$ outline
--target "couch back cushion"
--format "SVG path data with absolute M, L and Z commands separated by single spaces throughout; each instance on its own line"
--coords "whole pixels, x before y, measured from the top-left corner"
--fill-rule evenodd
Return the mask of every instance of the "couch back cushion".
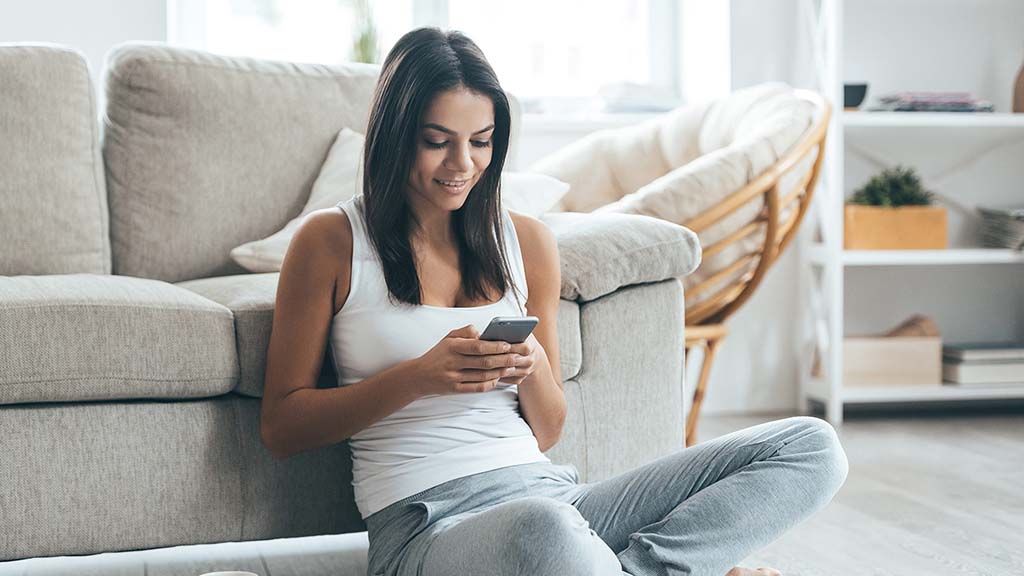
M 0 276 L 78 273 L 108 274 L 112 271 L 108 234 L 107 201 L 102 162 L 99 152 L 95 97 L 86 61 L 82 54 L 72 49 L 54 45 L 9 45 L 0 45 L 0 207 L 0 228 L 4 240 L 0 244 Z
M 110 228 L 114 273 L 176 282 L 246 272 L 229 257 L 230 249 L 249 241 L 271 235 L 302 210 L 319 170 L 338 131 L 345 126 L 364 133 L 372 93 L 380 67 L 357 63 L 335 66 L 290 63 L 228 57 L 163 45 L 132 43 L 117 47 L 107 58 L 107 107 L 103 145 L 110 199 Z

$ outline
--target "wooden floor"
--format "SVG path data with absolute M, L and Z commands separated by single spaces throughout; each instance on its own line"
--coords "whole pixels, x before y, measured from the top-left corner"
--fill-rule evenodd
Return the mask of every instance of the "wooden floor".
M 968 414 L 958 413 L 849 417 L 838 431 L 850 463 L 849 477 L 831 504 L 767 547 L 750 555 L 739 565 L 754 568 L 769 565 L 787 576 L 933 576 L 937 575 L 1024 576 L 1024 412 Z M 698 439 L 705 440 L 745 427 L 788 416 L 781 414 L 756 417 L 702 417 Z

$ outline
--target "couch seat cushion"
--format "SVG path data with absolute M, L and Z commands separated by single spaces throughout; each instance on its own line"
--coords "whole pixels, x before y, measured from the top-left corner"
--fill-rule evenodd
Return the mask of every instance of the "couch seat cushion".
M 218 396 L 233 389 L 239 375 L 230 310 L 188 291 L 160 281 L 130 277 L 84 274 L 0 277 L 0 404 L 151 398 L 188 398 Z
M 209 278 L 181 282 L 175 285 L 200 295 L 229 309 L 234 317 L 236 340 L 240 371 L 236 393 L 253 397 L 261 397 L 266 367 L 266 353 L 269 345 L 279 273 L 247 274 Z M 321 377 L 329 376 L 321 370 Z
M 279 273 L 261 273 L 209 278 L 182 282 L 175 285 L 192 291 L 229 309 L 234 315 L 238 358 L 240 366 L 240 377 L 235 392 L 246 396 L 262 397 L 266 367 L 266 353 L 269 345 Z M 579 307 L 575 302 L 561 300 L 558 313 L 560 361 L 563 380 L 569 379 L 579 374 L 582 364 L 582 346 L 580 332 Z M 330 347 L 326 347 L 325 358 L 317 387 L 332 387 L 337 385 L 334 361 L 330 356 Z

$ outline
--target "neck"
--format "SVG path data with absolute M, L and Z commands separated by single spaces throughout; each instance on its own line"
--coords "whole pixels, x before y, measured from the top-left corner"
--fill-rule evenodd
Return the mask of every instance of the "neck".
M 452 228 L 452 211 L 440 209 L 428 203 L 418 203 L 414 201 L 410 206 L 418 223 L 413 224 L 412 237 L 417 241 L 429 246 L 442 247 L 450 247 L 456 244 L 455 234 Z

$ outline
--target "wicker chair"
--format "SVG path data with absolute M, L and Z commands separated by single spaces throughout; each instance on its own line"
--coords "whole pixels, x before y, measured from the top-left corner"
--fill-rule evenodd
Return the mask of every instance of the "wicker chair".
M 772 83 L 739 91 L 720 100 L 686 107 L 634 127 L 597 131 L 535 163 L 529 170 L 548 174 L 571 184 L 570 195 L 555 208 L 560 211 L 637 213 L 666 219 L 690 227 L 701 239 L 703 258 L 700 268 L 682 281 L 686 291 L 686 354 L 699 347 L 705 353 L 686 424 L 686 446 L 695 444 L 700 411 L 715 354 L 727 334 L 726 322 L 752 295 L 770 268 L 794 237 L 810 203 L 821 169 L 831 106 L 818 94 Z

